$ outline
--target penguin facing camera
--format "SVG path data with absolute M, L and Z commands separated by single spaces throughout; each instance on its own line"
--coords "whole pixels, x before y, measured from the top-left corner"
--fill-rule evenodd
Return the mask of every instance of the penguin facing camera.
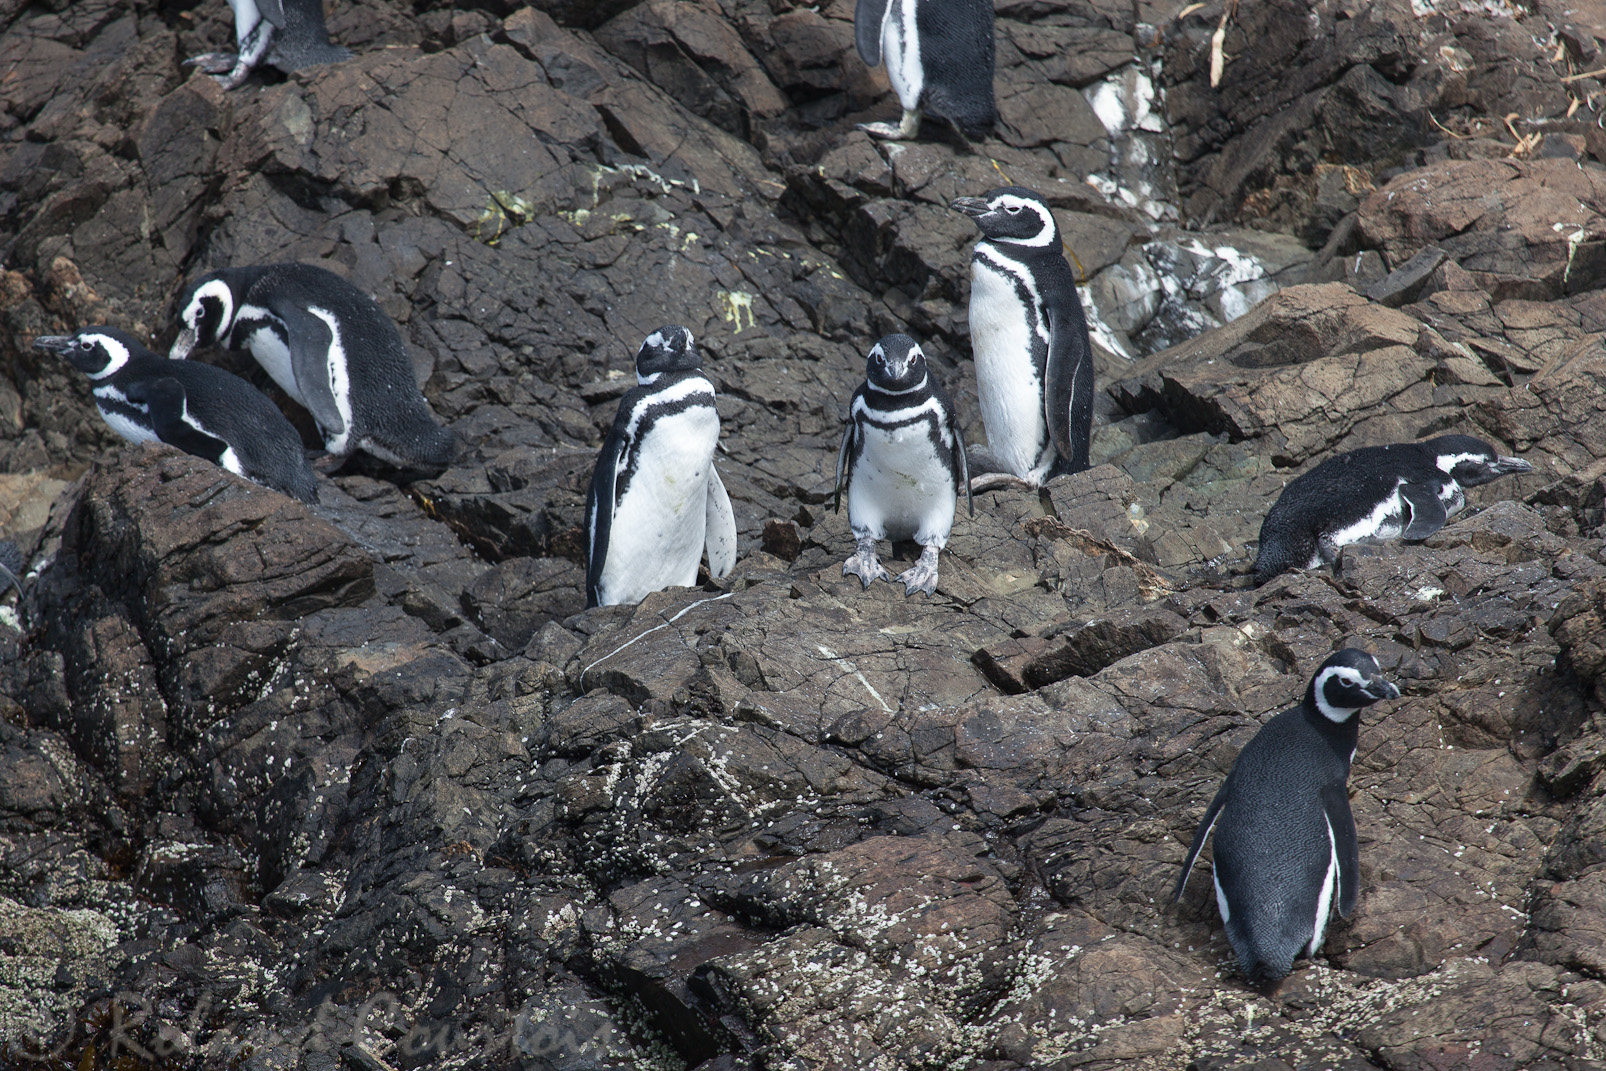
M 231 350 L 248 350 L 279 387 L 310 412 L 319 428 L 328 453 L 342 460 L 360 449 L 385 462 L 407 469 L 440 472 L 449 465 L 457 449 L 454 435 L 437 424 L 414 375 L 412 361 L 393 323 L 373 299 L 341 276 L 311 264 L 289 263 L 215 271 L 188 285 L 178 304 L 180 329 L 168 356 L 186 359 L 196 346 L 218 345 Z
M 876 579 L 891 579 L 877 559 L 876 541 L 913 539 L 923 547 L 918 563 L 897 577 L 909 594 L 934 594 L 938 579 L 938 556 L 952 529 L 959 488 L 963 487 L 973 517 L 966 456 L 951 401 L 929 370 L 921 347 L 908 335 L 894 334 L 881 339 L 868 354 L 866 382 L 856 390 L 838 452 L 835 508 L 839 511 L 846 486 L 850 524 L 855 540 L 855 554 L 843 565 L 843 575 L 858 575 L 866 589 Z
M 129 334 L 112 327 L 88 327 L 69 337 L 43 336 L 34 339 L 33 348 L 61 356 L 90 377 L 96 406 L 110 428 L 131 442 L 162 441 L 245 478 L 310 503 L 318 502 L 318 487 L 297 432 L 280 411 L 255 387 L 225 370 L 202 364 L 169 361 L 147 350 Z
M 980 138 L 990 131 L 997 119 L 994 91 L 995 41 L 993 0 L 857 0 L 854 19 L 857 52 L 871 68 L 885 62 L 888 76 L 903 109 L 901 122 L 864 124 L 859 127 L 874 137 L 908 139 L 918 134 L 923 110 L 954 125 L 966 138 Z
M 638 384 L 621 398 L 615 419 L 597 459 L 587 497 L 587 607 L 639 601 L 651 593 L 672 586 L 693 586 L 706 547 L 710 574 L 717 579 L 729 574 L 736 560 L 736 527 L 729 497 L 713 463 L 720 432 L 713 385 L 700 371 L 701 359 L 689 330 L 672 324 L 648 335 L 634 359 Z
M 1357 449 L 1330 458 L 1288 483 L 1262 523 L 1254 572 L 1259 585 L 1288 570 L 1333 565 L 1342 546 L 1357 543 L 1381 544 L 1395 539 L 1422 540 L 1435 533 L 1467 505 L 1464 491 L 1506 475 L 1532 471 L 1532 464 L 1518 458 L 1499 456 L 1489 444 L 1470 436 L 1452 435 L 1425 441 Z
M 972 449 L 975 491 L 1011 482 L 1036 487 L 1053 477 L 1089 468 L 1094 372 L 1088 327 L 1054 214 L 1038 194 L 1019 186 L 992 189 L 984 198 L 957 198 L 950 207 L 971 217 L 984 233 L 972 255 L 969 324 L 981 414 L 989 442 L 986 450 Z
M 1359 710 L 1381 700 L 1399 697 L 1398 687 L 1382 678 L 1375 657 L 1350 647 L 1328 657 L 1311 680 L 1300 705 L 1272 717 L 1244 747 L 1199 824 L 1171 899 L 1179 902 L 1203 844 L 1214 830 L 1213 879 L 1219 913 L 1242 972 L 1251 984 L 1265 987 L 1286 977 L 1296 956 L 1319 953 L 1332 912 L 1347 918 L 1355 908 L 1359 888 L 1357 832 L 1349 804 L 1347 782 L 1358 739 Z
M 311 65 L 338 62 L 352 57 L 350 51 L 329 41 L 321 0 L 228 0 L 235 19 L 236 53 L 206 53 L 184 61 L 215 77 L 225 91 L 240 86 L 256 66 L 267 64 L 287 73 Z

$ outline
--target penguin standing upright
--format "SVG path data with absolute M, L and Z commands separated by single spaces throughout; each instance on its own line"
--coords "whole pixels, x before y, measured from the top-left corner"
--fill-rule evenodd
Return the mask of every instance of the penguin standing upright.
M 847 487 L 850 522 L 857 552 L 842 566 L 844 575 L 858 575 L 866 588 L 876 579 L 891 579 L 877 559 L 875 543 L 881 539 L 913 539 L 924 548 L 917 564 L 899 576 L 908 596 L 917 591 L 931 595 L 938 581 L 938 555 L 951 532 L 959 488 L 963 485 L 971 510 L 965 452 L 950 399 L 929 370 L 921 347 L 908 335 L 896 334 L 882 338 L 868 354 L 866 382 L 854 393 L 837 463 L 836 508 L 840 510 L 843 487 Z
M 730 501 L 713 461 L 720 433 L 713 385 L 700 372 L 701 361 L 689 329 L 672 324 L 647 336 L 634 361 L 639 385 L 622 396 L 616 417 L 597 459 L 587 497 L 587 607 L 634 602 L 668 586 L 693 586 L 706 545 L 710 574 L 716 578 L 726 576 L 735 564 L 736 528 Z
M 449 466 L 457 446 L 453 434 L 437 425 L 414 376 L 412 362 L 396 328 L 374 300 L 342 277 L 311 264 L 288 263 L 218 270 L 190 284 L 179 301 L 180 330 L 169 352 L 172 358 L 186 358 L 195 346 L 216 344 L 232 350 L 247 350 L 289 396 L 309 410 L 319 427 L 329 453 L 340 459 L 360 448 L 386 462 L 406 468 L 439 471 Z
M 1332 910 L 1347 918 L 1354 908 L 1359 890 L 1357 834 L 1348 799 L 1347 780 L 1358 740 L 1358 710 L 1381 700 L 1399 697 L 1398 687 L 1382 678 L 1375 658 L 1351 647 L 1329 657 L 1315 674 L 1300 705 L 1271 718 L 1243 749 L 1198 826 L 1172 899 L 1179 902 L 1202 846 L 1214 828 L 1213 871 L 1219 913 L 1244 975 L 1252 984 L 1265 985 L 1287 976 L 1297 955 L 1315 955 L 1321 947 Z
M 1518 458 L 1499 456 L 1489 444 L 1467 435 L 1452 435 L 1419 442 L 1362 448 L 1331 457 L 1288 483 L 1262 523 L 1254 571 L 1257 583 L 1263 583 L 1285 571 L 1334 563 L 1341 546 L 1356 543 L 1383 543 L 1394 539 L 1423 540 L 1441 528 L 1467 504 L 1463 488 L 1478 486 L 1505 475 L 1532 471 L 1531 464 Z
M 131 442 L 161 441 L 205 459 L 233 473 L 308 502 L 318 502 L 318 487 L 295 429 L 270 400 L 248 382 L 222 369 L 198 363 L 168 361 L 147 350 L 129 334 L 112 327 L 89 327 L 67 337 L 43 336 L 34 339 L 34 348 L 64 357 L 93 380 L 92 393 L 101 415 L 112 429 Z
M 860 127 L 877 138 L 911 138 L 918 132 L 922 109 L 954 124 L 965 137 L 983 137 L 998 120 L 993 87 L 995 59 L 993 0 L 857 0 L 854 17 L 856 46 L 861 58 L 872 68 L 885 61 L 888 76 L 903 108 L 901 124 L 866 124 Z
M 332 44 L 329 40 L 321 0 L 228 0 L 234 15 L 238 53 L 208 53 L 193 57 L 186 62 L 213 76 L 226 91 L 241 84 L 256 66 L 266 63 L 287 73 L 309 65 L 342 61 L 352 56 L 347 49 Z
M 1089 467 L 1094 375 L 1089 332 L 1071 268 L 1063 255 L 1061 235 L 1052 212 L 1040 196 L 1023 187 L 992 189 L 984 198 L 958 198 L 951 207 L 973 218 L 984 234 L 973 249 L 969 322 L 980 406 L 989 448 L 975 455 L 980 471 L 1008 473 L 1034 488 L 1053 476 L 1081 471 Z

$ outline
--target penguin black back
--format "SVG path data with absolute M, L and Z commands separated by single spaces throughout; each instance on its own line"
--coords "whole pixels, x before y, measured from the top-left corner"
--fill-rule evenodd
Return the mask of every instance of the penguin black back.
M 411 358 L 394 325 L 373 299 L 345 279 L 313 264 L 288 263 L 218 270 L 190 284 L 178 303 L 180 329 L 169 356 L 183 358 L 196 346 L 216 344 L 233 350 L 248 350 L 282 389 L 310 411 L 321 430 L 329 453 L 343 457 L 360 448 L 393 465 L 437 472 L 449 465 L 456 451 L 456 438 L 436 423 L 414 375 Z
M 1272 717 L 1245 746 L 1199 824 L 1172 897 L 1179 901 L 1200 851 L 1214 829 L 1213 871 L 1218 907 L 1231 944 L 1247 979 L 1255 985 L 1270 984 L 1289 974 L 1296 955 L 1313 955 L 1320 949 L 1332 910 L 1345 918 L 1354 910 L 1359 888 L 1357 835 L 1348 801 L 1347 780 L 1358 737 L 1359 710 L 1380 700 L 1399 697 L 1398 688 L 1382 678 L 1375 658 L 1363 651 L 1349 647 L 1330 656 L 1313 676 L 1300 705 Z
M 109 425 L 130 441 L 160 440 L 249 479 L 311 503 L 318 501 L 318 486 L 295 429 L 277 408 L 252 385 L 225 370 L 204 364 L 164 359 L 146 349 L 128 333 L 112 327 L 90 327 L 66 337 L 39 337 L 34 348 L 64 357 L 91 378 L 95 402 Z
M 1508 474 L 1531 471 L 1531 464 L 1518 458 L 1501 456 L 1488 444 L 1471 436 L 1451 435 L 1424 441 L 1362 448 L 1334 456 L 1289 482 L 1263 521 L 1254 571 L 1259 584 L 1289 569 L 1312 568 L 1335 561 L 1340 547 L 1353 543 L 1427 539 L 1466 505 L 1463 488 L 1481 485 Z

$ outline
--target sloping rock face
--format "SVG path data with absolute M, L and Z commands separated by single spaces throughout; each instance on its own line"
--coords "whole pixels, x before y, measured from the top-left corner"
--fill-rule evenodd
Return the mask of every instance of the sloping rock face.
M 1597 77 L 1606 30 L 1582 5 L 1210 4 L 1000 0 L 998 132 L 982 144 L 876 143 L 852 127 L 897 107 L 852 51 L 852 4 L 690 0 L 333 6 L 329 30 L 355 58 L 223 92 L 178 59 L 231 44 L 228 7 L 94 1 L 1 9 L 0 529 L 29 559 L 23 593 L 0 629 L 0 1064 L 75 1067 L 401 1068 L 1195 1068 L 1584 1069 L 1606 1058 L 1606 270 Z M 1226 240 L 1201 231 L 1196 263 L 1154 278 L 1155 215 L 1269 227 L 1260 250 L 1306 279 L 1238 280 L 1232 322 L 1135 361 L 1101 348 L 1093 468 L 1032 493 L 990 491 L 958 519 L 931 599 L 840 575 L 852 539 L 829 502 L 844 408 L 875 338 L 898 329 L 919 336 L 979 442 L 965 308 L 972 226 L 945 204 L 1008 180 L 1046 193 L 1094 295 L 1156 305 Z M 166 448 L 122 446 L 94 414 L 82 379 L 30 350 L 32 337 L 110 321 L 163 343 L 182 277 L 234 262 L 316 259 L 373 293 L 401 327 L 432 405 L 468 446 L 451 470 L 425 481 L 351 465 L 310 508 Z M 1168 900 L 1194 827 L 1241 746 L 1344 644 L 1371 649 L 1405 695 L 1367 714 L 1350 785 L 1363 859 L 1359 909 L 1274 993 L 1237 978 L 1202 867 L 1175 908 Z M 737 513 L 742 557 L 726 580 L 583 612 L 583 495 L 641 337 L 674 321 L 696 333 L 721 399 L 721 469 Z M 1260 519 L 1287 480 L 1339 450 L 1448 432 L 1474 433 L 1532 461 L 1534 472 L 1473 491 L 1470 510 L 1420 545 L 1348 548 L 1337 567 L 1247 586 Z M 1210 86 L 1210 34 L 1223 26 L 1223 78 Z

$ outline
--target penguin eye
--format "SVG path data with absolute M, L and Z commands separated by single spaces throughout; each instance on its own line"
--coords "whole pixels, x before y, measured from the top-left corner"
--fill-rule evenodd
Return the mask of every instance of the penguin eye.
M 1023 207 L 1019 205 L 1011 205 L 1006 207 L 1006 211 L 1012 214 L 1019 214 Z

